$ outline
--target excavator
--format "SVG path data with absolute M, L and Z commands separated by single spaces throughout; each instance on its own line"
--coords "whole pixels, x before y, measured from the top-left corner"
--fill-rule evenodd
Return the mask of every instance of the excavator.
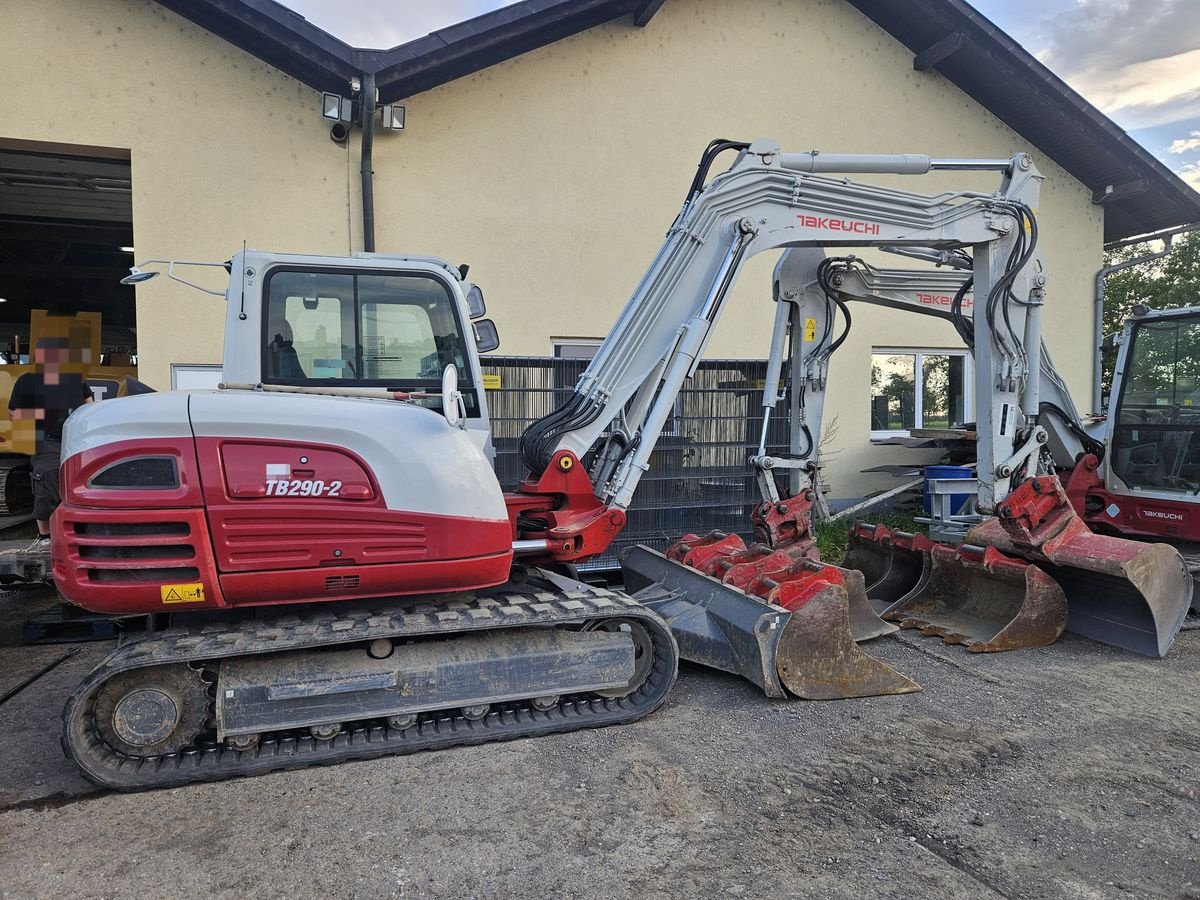
M 1155 312 L 1137 308 L 1121 334 L 1109 415 L 1099 436 L 1089 433 L 1045 347 L 1041 351 L 1038 425 L 1045 431 L 1042 468 L 1059 476 L 1074 513 L 1094 532 L 1186 546 L 1198 536 L 1191 520 L 1197 494 L 1195 450 L 1189 455 L 1191 429 L 1200 428 L 1200 417 L 1192 412 L 1193 360 L 1197 358 L 1200 311 L 1187 308 Z M 938 264 L 942 271 L 878 268 L 854 256 L 827 258 L 819 248 L 785 250 L 774 272 L 774 294 L 798 304 L 798 316 L 823 323 L 839 304 L 862 302 L 949 320 L 968 347 L 975 348 L 971 322 L 962 312 L 973 305 L 969 258 L 931 249 L 883 248 Z M 1124 593 L 1114 599 L 1113 591 L 1153 578 L 1160 565 L 1174 571 L 1175 558 L 1167 550 L 1146 548 L 1129 574 L 1101 593 L 1076 591 L 1066 628 L 1149 656 L 1163 656 L 1180 627 L 1180 604 L 1153 605 L 1162 594 L 1152 589 Z M 931 544 L 912 534 L 893 534 L 883 527 L 858 524 L 853 528 L 847 565 L 864 572 L 866 592 L 877 613 L 912 627 L 928 628 L 928 622 L 909 613 L 930 607 L 927 588 Z M 1006 615 L 1006 604 L 992 601 L 986 614 L 975 621 L 977 634 L 930 631 L 980 650 L 1008 649 L 1003 640 L 991 646 L 979 631 L 1017 628 Z M 824 385 L 819 381 L 795 416 L 818 441 Z M 967 539 L 1015 552 L 989 522 Z M 828 342 L 816 341 L 809 352 L 815 357 L 827 352 Z M 944 577 L 937 592 L 946 593 Z
M 338 761 L 633 722 L 664 703 L 682 655 L 748 676 L 769 695 L 825 699 L 904 693 L 919 686 L 861 651 L 857 643 L 892 627 L 850 600 L 862 589 L 862 576 L 816 562 L 806 544 L 810 491 L 765 500 L 754 513 L 755 532 L 774 544 L 744 550 L 750 560 L 720 553 L 707 574 L 692 565 L 713 545 L 675 546 L 669 558 L 641 547 L 625 561 L 625 591 L 594 588 L 574 578 L 573 565 L 603 551 L 617 534 L 676 397 L 705 349 L 741 268 L 756 253 L 788 247 L 901 246 L 970 253 L 976 296 L 974 330 L 981 399 L 979 504 L 1019 529 L 1073 513 L 1038 468 L 1045 431 L 1037 426 L 1041 312 L 1046 276 L 1036 249 L 1037 170 L 1028 154 L 986 160 L 785 152 L 773 141 L 711 143 L 662 246 L 566 403 L 529 427 L 520 442 L 529 477 L 511 494 L 501 492 L 494 471 L 478 355 L 499 343 L 477 286 L 443 260 L 378 254 L 326 257 L 243 250 L 225 264 L 229 287 L 219 292 L 177 274 L 184 261 L 149 260 L 126 278 L 141 283 L 165 267 L 168 277 L 224 297 L 227 310 L 222 384 L 217 390 L 148 393 L 80 409 L 65 426 L 61 505 L 51 522 L 54 578 L 65 598 L 93 612 L 154 615 L 164 627 L 120 644 L 78 686 L 64 709 L 63 748 L 90 779 L 109 788 L 138 790 Z M 938 171 L 991 172 L 1000 178 L 997 189 L 918 193 L 851 180 L 859 174 L 919 175 Z M 1026 540 L 1013 555 L 989 546 L 978 554 L 986 571 L 1012 571 L 1059 599 L 1077 586 L 1044 574 L 1044 545 Z M 1148 545 L 1104 537 L 1132 561 Z M 736 153 L 729 169 L 709 178 L 717 157 Z M 778 328 L 771 359 L 785 352 Z

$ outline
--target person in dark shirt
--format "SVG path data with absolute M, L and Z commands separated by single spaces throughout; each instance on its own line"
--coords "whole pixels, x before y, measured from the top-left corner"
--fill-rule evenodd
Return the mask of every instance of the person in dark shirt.
M 35 421 L 36 451 L 32 461 L 34 504 L 33 510 L 39 535 L 28 549 L 32 552 L 48 550 L 50 538 L 49 519 L 60 502 L 59 472 L 63 426 L 72 411 L 93 399 L 82 374 L 62 371 L 71 356 L 69 340 L 65 338 L 40 338 L 35 348 L 34 361 L 42 370 L 23 374 L 14 383 L 9 402 L 9 413 L 12 420 L 31 419 Z

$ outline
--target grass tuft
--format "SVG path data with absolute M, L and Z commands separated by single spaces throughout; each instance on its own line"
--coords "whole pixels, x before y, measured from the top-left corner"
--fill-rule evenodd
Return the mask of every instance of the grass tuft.
M 849 532 L 855 521 L 854 519 L 841 519 L 818 523 L 815 530 L 821 561 L 837 563 L 844 559 L 847 549 Z M 883 524 L 891 530 L 928 534 L 927 526 L 916 522 L 913 514 L 900 512 L 883 513 L 866 515 L 860 520 L 875 524 Z

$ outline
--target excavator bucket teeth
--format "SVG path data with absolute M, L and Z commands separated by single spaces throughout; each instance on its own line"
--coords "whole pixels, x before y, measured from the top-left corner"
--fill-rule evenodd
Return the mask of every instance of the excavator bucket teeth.
M 891 559 L 891 532 L 886 526 L 869 524 L 858 522 L 850 529 L 847 553 L 842 563 L 843 567 L 859 571 L 863 574 L 869 595 L 873 586 L 883 578 L 889 567 Z
M 966 539 L 1032 560 L 1060 585 L 1068 602 L 1067 631 L 1150 657 L 1164 657 L 1187 615 L 1194 587 L 1185 562 L 1174 547 L 1094 534 L 1083 526 L 1072 526 L 1034 550 L 1015 544 L 997 519 L 989 519 L 972 528 Z
M 778 582 L 766 575 L 756 580 L 752 590 L 782 600 L 785 606 L 750 594 L 640 545 L 625 552 L 622 563 L 626 591 L 666 619 L 686 660 L 743 676 L 772 697 L 786 697 L 785 686 L 795 695 L 811 699 L 833 699 L 919 691 L 918 685 L 858 649 L 850 628 L 848 595 L 839 570 L 806 573 L 809 577 L 797 577 L 797 570 L 806 563 L 797 564 L 789 580 Z
M 993 652 L 1049 645 L 1059 638 L 1066 624 L 1067 606 L 1063 592 L 1055 580 L 1037 567 L 1022 560 L 1008 558 L 995 549 L 966 545 L 956 548 L 932 544 L 923 577 L 916 587 L 892 606 L 883 616 L 905 628 L 919 628 L 923 634 L 941 637 L 947 643 L 961 643 L 973 652 Z

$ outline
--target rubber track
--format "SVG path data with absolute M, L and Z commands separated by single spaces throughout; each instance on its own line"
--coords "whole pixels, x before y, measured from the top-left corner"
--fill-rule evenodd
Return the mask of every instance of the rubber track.
M 446 595 L 444 600 L 406 607 L 341 609 L 309 615 L 174 628 L 123 643 L 86 677 L 64 707 L 63 750 L 95 784 L 123 791 L 164 787 L 322 764 L 541 735 L 632 722 L 659 708 L 674 682 L 678 665 L 678 647 L 662 619 L 624 594 L 579 584 L 578 589 L 563 592 L 505 593 L 488 596 Z M 367 642 L 378 638 L 407 639 L 457 635 L 510 627 L 577 625 L 618 617 L 643 622 L 654 643 L 654 658 L 646 681 L 633 693 L 617 700 L 580 695 L 542 713 L 527 705 L 506 705 L 475 722 L 454 713 L 422 714 L 417 724 L 401 732 L 369 719 L 372 724 L 344 729 L 332 739 L 318 740 L 305 733 L 284 732 L 282 737 L 267 737 L 254 749 L 240 752 L 218 744 L 155 757 L 128 757 L 108 746 L 98 735 L 92 716 L 96 695 L 103 682 L 115 675 L 142 667 L 194 662 L 214 663 L 230 657 Z

